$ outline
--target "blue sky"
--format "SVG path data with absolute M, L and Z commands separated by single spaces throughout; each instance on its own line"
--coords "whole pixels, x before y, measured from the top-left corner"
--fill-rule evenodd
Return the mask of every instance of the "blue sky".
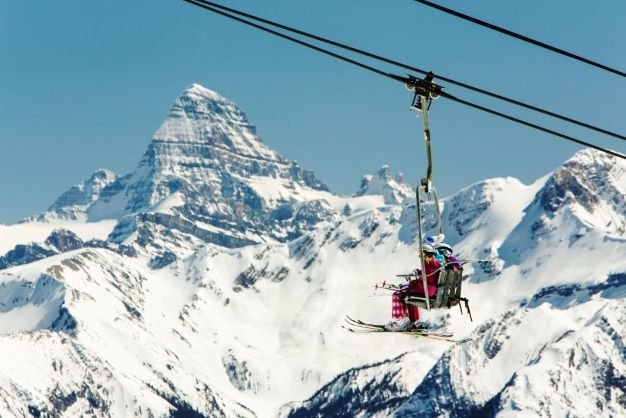
M 389 163 L 394 173 L 401 170 L 412 185 L 426 172 L 421 122 L 408 110 L 411 96 L 402 85 L 234 23 L 177 0 L 160 1 L 134 0 L 40 2 L 0 0 L 0 222 L 9 223 L 45 210 L 64 190 L 88 177 L 97 168 L 107 168 L 124 175 L 133 170 L 175 98 L 191 83 L 199 83 L 238 103 L 268 145 L 286 157 L 313 171 L 337 193 L 350 194 L 358 189 L 361 177 Z M 410 0 L 268 0 L 264 1 L 240 0 L 223 3 L 312 32 L 622 133 L 626 132 L 626 80 L 421 6 Z M 432 104 L 431 113 L 436 187 L 444 197 L 477 180 L 511 175 L 527 183 L 551 171 L 581 147 L 441 99 Z M 523 2 L 439 0 L 441 4 L 528 35 L 622 70 L 626 69 L 626 1 L 606 0 L 601 3 L 579 0 L 527 1 Z M 446 91 L 625 153 L 625 143 L 496 103 L 450 85 Z M 405 70 L 382 66 L 401 75 Z

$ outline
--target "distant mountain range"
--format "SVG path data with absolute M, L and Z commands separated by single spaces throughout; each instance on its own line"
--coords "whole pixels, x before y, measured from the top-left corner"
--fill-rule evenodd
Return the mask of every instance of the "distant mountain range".
M 10 226 L 0 226 L 0 350 L 7 360 L 0 365 L 0 416 L 221 417 L 432 416 L 455 417 L 482 416 L 626 416 L 626 163 L 586 148 L 552 172 L 528 186 L 513 178 L 490 179 L 471 185 L 442 201 L 446 238 L 460 258 L 490 262 L 466 264 L 464 293 L 470 300 L 474 322 L 456 309 L 423 313 L 430 323 L 445 326 L 470 342 L 457 344 L 390 334 L 353 335 L 341 328 L 345 314 L 380 323 L 390 319 L 390 295 L 374 288 L 376 282 L 392 282 L 418 265 L 416 214 L 413 188 L 386 166 L 364 178 L 354 196 L 336 196 L 314 175 L 265 146 L 244 114 L 234 103 L 196 83 L 181 93 L 132 174 L 121 175 L 102 169 L 61 195 L 46 212 Z M 426 232 L 436 230 L 431 204 L 425 203 Z

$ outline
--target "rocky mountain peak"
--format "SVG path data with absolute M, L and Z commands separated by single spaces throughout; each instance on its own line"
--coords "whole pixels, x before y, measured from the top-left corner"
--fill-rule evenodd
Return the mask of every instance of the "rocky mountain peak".
M 256 133 L 256 128 L 250 123 L 241 109 L 235 104 L 217 93 L 198 84 L 193 84 L 181 93 L 172 106 L 166 119 L 154 136 L 153 142 L 187 143 L 209 145 L 245 156 L 275 160 L 280 160 L 278 154 L 264 145 Z
M 367 175 L 362 178 L 360 189 L 355 196 L 374 195 L 382 195 L 386 204 L 400 204 L 406 197 L 414 195 L 410 186 L 404 182 L 404 175 L 400 173 L 393 179 L 389 165 L 385 165 L 373 175 Z
M 118 179 L 118 175 L 110 170 L 102 169 L 97 169 L 89 178 L 77 185 L 73 186 L 65 192 L 49 207 L 48 211 L 40 216 L 39 220 L 54 218 L 73 220 L 79 219 L 83 215 L 85 210 L 94 202 L 98 200 L 104 190 Z
M 584 223 L 596 228 L 600 228 L 611 234 L 623 235 L 626 231 L 626 176 L 626 162 L 610 155 L 590 149 L 585 149 L 578 152 L 554 172 L 547 181 L 545 186 L 537 195 L 535 201 L 548 216 L 552 216 L 563 208 L 567 208 Z
M 244 113 L 232 102 L 218 94 L 197 84 L 193 84 L 182 92 L 172 106 L 167 118 L 155 134 L 136 170 L 109 187 L 103 198 L 89 208 L 89 217 L 93 220 L 109 218 L 136 217 L 135 219 L 125 218 L 114 232 L 115 239 L 120 242 L 147 223 L 160 225 L 170 231 L 174 229 L 181 230 L 200 238 L 203 242 L 219 240 L 221 245 L 235 246 L 248 244 L 267 235 L 279 237 L 292 236 L 275 223 L 290 224 L 290 217 L 283 219 L 285 213 L 296 214 L 298 210 L 288 210 L 284 207 L 305 200 L 308 192 L 327 191 L 327 187 L 310 172 L 301 168 L 296 162 L 287 160 L 265 145 L 257 135 L 254 126 L 249 123 Z M 281 216 L 273 216 L 276 209 L 281 209 Z M 229 236 L 238 239 L 226 240 L 219 237 Z M 198 223 L 204 224 L 204 228 L 199 228 Z
M 571 248 L 591 231 L 604 236 L 623 239 L 626 235 L 626 163 L 619 159 L 591 149 L 585 149 L 578 152 L 552 173 L 545 177 L 542 185 L 524 210 L 523 217 L 515 228 L 506 238 L 498 250 L 499 256 L 510 265 L 519 264 L 531 254 L 539 254 L 549 248 L 565 243 Z

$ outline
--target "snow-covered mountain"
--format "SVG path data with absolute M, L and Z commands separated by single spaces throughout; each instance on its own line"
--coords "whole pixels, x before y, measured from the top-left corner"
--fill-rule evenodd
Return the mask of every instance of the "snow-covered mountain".
M 311 229 L 319 222 L 333 218 L 334 210 L 324 199 L 327 194 L 327 187 L 295 162 L 288 161 L 266 146 L 256 134 L 256 128 L 248 122 L 244 113 L 233 103 L 219 95 L 198 85 L 191 85 L 174 103 L 167 118 L 154 136 L 136 170 L 112 183 L 87 210 L 88 219 L 94 220 L 125 217 L 114 233 L 115 242 L 121 242 L 135 234 L 149 234 L 161 229 L 167 229 L 178 236 L 172 237 L 172 241 L 194 239 L 231 247 L 236 247 L 261 242 L 290 240 Z M 311 199 L 310 193 L 317 193 L 316 199 Z
M 0 348 L 11 361 L 0 364 L 0 416 L 240 416 L 244 417 L 373 416 L 622 416 L 626 414 L 626 310 L 626 250 L 624 246 L 626 163 L 590 150 L 580 151 L 556 170 L 528 186 L 508 177 L 475 183 L 442 201 L 446 237 L 463 259 L 488 258 L 493 262 L 467 265 L 463 292 L 470 300 L 474 322 L 457 310 L 424 313 L 425 318 L 471 340 L 458 345 L 391 334 L 353 335 L 341 328 L 345 313 L 377 323 L 389 320 L 390 297 L 373 286 L 418 265 L 413 190 L 386 167 L 365 179 L 354 197 L 334 196 L 315 176 L 265 146 L 241 111 L 232 102 L 198 85 L 192 85 L 177 99 L 134 172 L 121 176 L 102 170 L 61 196 L 45 214 L 0 229 Z M 426 229 L 435 230 L 432 208 L 425 204 Z
M 174 103 L 165 121 L 155 134 L 137 168 L 130 174 L 120 176 L 105 170 L 98 170 L 87 180 L 64 193 L 38 220 L 65 219 L 86 219 L 91 222 L 109 219 L 119 220 L 109 239 L 115 243 L 135 243 L 148 253 L 161 257 L 187 246 L 188 254 L 208 242 L 229 247 L 236 247 L 263 242 L 283 242 L 293 239 L 314 228 L 318 223 L 334 219 L 338 209 L 330 204 L 336 199 L 313 174 L 268 148 L 256 134 L 256 129 L 236 105 L 218 94 L 194 83 Z M 146 238 L 160 235 L 161 240 Z
M 408 197 L 416 195 L 410 186 L 405 183 L 403 174 L 399 173 L 395 178 L 392 177 L 390 167 L 386 164 L 375 175 L 367 175 L 362 178 L 361 187 L 355 196 L 374 195 L 382 195 L 386 204 L 400 204 Z
M 49 221 L 57 219 L 72 220 L 86 220 L 86 212 L 91 205 L 100 198 L 103 191 L 118 179 L 118 175 L 109 170 L 99 169 L 92 174 L 88 179 L 77 185 L 73 186 L 59 197 L 49 208 L 49 209 L 36 219 L 40 221 Z
M 491 180 L 474 185 L 445 200 L 444 218 L 451 239 L 462 254 L 498 257 L 497 262 L 470 270 L 464 291 L 474 303 L 473 312 L 477 326 L 460 333 L 470 336 L 471 342 L 453 346 L 441 356 L 410 394 L 401 393 L 402 403 L 398 406 L 398 393 L 381 398 L 380 382 L 389 379 L 397 385 L 392 364 L 386 375 L 375 365 L 349 370 L 319 390 L 314 396 L 294 407 L 289 416 L 326 416 L 345 407 L 347 393 L 351 398 L 374 399 L 371 403 L 354 407 L 353 412 L 372 416 L 432 416 L 455 417 L 478 416 L 624 416 L 626 409 L 626 314 L 624 302 L 626 295 L 626 239 L 611 226 L 623 222 L 626 213 L 618 211 L 624 205 L 626 180 L 620 175 L 626 164 L 590 150 L 583 150 L 546 177 L 527 187 L 512 179 Z M 458 332 L 468 325 L 453 316 L 445 320 Z M 344 376 L 350 376 L 350 382 L 338 387 Z M 603 174 L 589 177 L 589 172 Z M 613 224 L 598 219 L 612 219 Z

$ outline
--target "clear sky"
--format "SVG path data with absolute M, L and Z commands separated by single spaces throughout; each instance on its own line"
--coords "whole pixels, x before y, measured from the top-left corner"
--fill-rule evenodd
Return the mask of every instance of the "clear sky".
M 0 223 L 10 223 L 45 210 L 63 191 L 87 178 L 97 168 L 107 168 L 125 175 L 133 170 L 175 98 L 191 83 L 199 83 L 238 103 L 269 146 L 313 172 L 335 192 L 350 195 L 358 189 L 361 177 L 389 163 L 393 172 L 403 171 L 408 182 L 415 185 L 426 170 L 421 122 L 407 109 L 412 97 L 402 85 L 227 20 L 178 0 L 36 1 L 0 1 Z M 223 3 L 435 72 L 625 134 L 626 130 L 626 79 L 579 63 L 430 9 L 410 0 L 237 0 Z M 431 113 L 436 187 L 444 197 L 477 180 L 510 175 L 528 183 L 556 168 L 580 147 L 539 132 L 440 99 L 432 104 Z M 625 71 L 626 67 L 626 2 L 622 0 L 532 0 L 523 2 L 438 0 L 441 4 L 528 35 Z M 449 93 L 494 107 L 586 140 L 626 153 L 626 144 L 574 126 L 570 126 L 487 100 L 451 85 L 445 88 Z M 403 75 L 402 69 L 383 67 Z

